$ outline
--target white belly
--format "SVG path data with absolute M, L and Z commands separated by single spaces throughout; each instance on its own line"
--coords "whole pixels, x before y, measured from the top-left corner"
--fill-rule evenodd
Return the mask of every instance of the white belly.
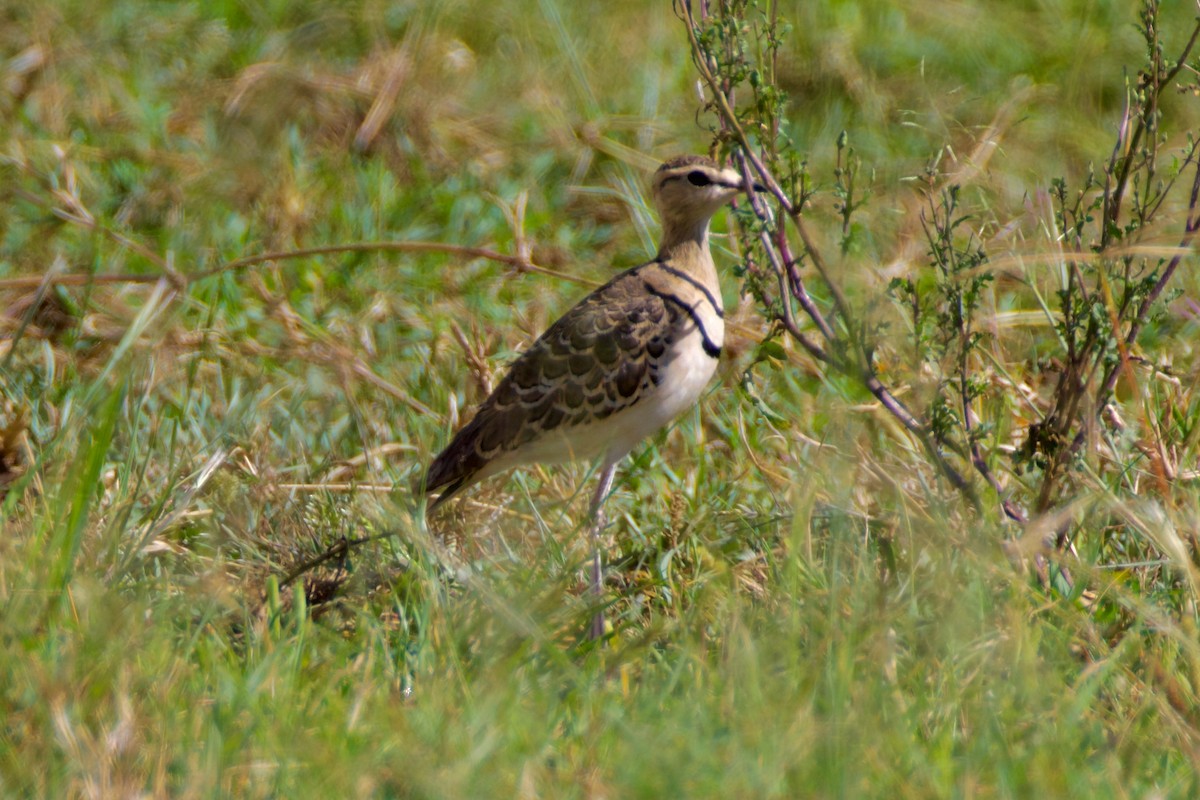
M 610 459 L 619 459 L 629 452 L 637 443 L 661 429 L 682 413 L 694 406 L 714 375 L 718 360 L 704 352 L 699 331 L 694 329 L 672 347 L 673 355 L 660 372 L 660 379 L 655 392 L 631 408 L 613 416 L 620 421 L 623 431 L 616 435 L 607 453 Z M 716 335 L 710 329 L 710 336 Z

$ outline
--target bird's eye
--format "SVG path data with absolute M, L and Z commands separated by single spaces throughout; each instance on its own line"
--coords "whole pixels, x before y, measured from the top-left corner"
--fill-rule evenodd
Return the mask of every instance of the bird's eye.
M 706 174 L 699 170 L 690 172 L 687 176 L 687 180 L 694 186 L 701 187 L 710 185 L 712 182 Z

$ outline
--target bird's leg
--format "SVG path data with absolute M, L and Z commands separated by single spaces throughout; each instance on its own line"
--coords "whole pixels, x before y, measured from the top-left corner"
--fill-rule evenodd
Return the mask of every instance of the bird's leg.
M 589 522 L 590 536 L 593 549 L 591 572 L 591 590 L 594 601 L 598 606 L 602 600 L 603 586 L 601 540 L 600 535 L 606 521 L 602 506 L 611 489 L 617 464 L 606 460 L 601 470 L 596 489 L 591 501 L 589 512 Z M 592 621 L 589 638 L 597 640 L 603 637 L 605 627 L 603 610 L 598 610 Z

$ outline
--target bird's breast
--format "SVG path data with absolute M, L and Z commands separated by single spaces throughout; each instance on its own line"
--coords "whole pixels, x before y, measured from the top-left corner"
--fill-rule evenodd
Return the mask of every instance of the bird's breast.
M 670 347 L 660 367 L 657 385 L 647 404 L 656 408 L 653 417 L 660 427 L 666 424 L 695 404 L 713 377 L 718 363 L 719 351 L 723 343 L 724 324 L 721 319 L 713 315 L 702 328 L 698 325 L 692 325 L 686 333 Z

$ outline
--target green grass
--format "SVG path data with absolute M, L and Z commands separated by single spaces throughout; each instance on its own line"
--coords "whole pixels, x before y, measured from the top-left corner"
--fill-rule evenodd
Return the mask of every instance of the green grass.
M 493 479 L 426 525 L 409 486 L 517 351 L 594 282 L 646 257 L 656 234 L 642 168 L 665 156 L 709 147 L 683 28 L 668 5 L 636 2 L 214 2 L 0 3 L 0 382 L 0 792 L 7 796 L 320 797 L 1189 797 L 1198 795 L 1196 552 L 1196 322 L 1187 305 L 1200 283 L 1185 267 L 1166 316 L 1145 334 L 1143 355 L 1180 379 L 1148 379 L 1139 397 L 1124 396 L 1129 452 L 1149 419 L 1178 431 L 1178 475 L 1163 492 L 1136 456 L 1114 476 L 1094 455 L 1078 485 L 1075 590 L 1045 589 L 1005 553 L 1036 550 L 993 509 L 976 516 L 932 473 L 918 446 L 851 381 L 823 374 L 790 350 L 786 365 L 756 365 L 752 393 L 741 387 L 764 327 L 755 308 L 741 305 L 729 249 L 719 242 L 732 324 L 728 356 L 699 410 L 633 453 L 610 500 L 613 639 L 600 648 L 579 640 L 591 613 L 584 587 L 587 465 Z M 1054 277 L 1035 209 L 1053 176 L 1073 177 L 1106 158 L 1140 42 L 1126 3 L 829 3 L 781 3 L 794 25 L 780 82 L 792 95 L 792 134 L 826 188 L 839 131 L 848 130 L 873 194 L 854 253 L 837 265 L 852 302 L 885 319 L 888 271 L 913 267 L 914 177 L 937 154 L 962 162 L 995 120 L 1000 147 L 971 191 L 995 221 L 1021 220 L 1014 245 L 1041 278 Z M 195 273 L 262 252 L 390 240 L 424 240 L 514 253 L 521 244 L 561 278 L 448 254 L 372 251 L 273 260 L 178 285 L 157 276 Z M 1043 392 L 1054 376 L 1038 359 L 1053 331 L 997 322 L 996 361 L 1013 380 L 990 400 L 1023 415 L 1017 382 Z M 280 587 L 286 574 L 343 539 L 376 538 Z M 1200 115 L 1183 93 L 1168 101 L 1176 145 Z M 1036 310 L 1026 295 L 1000 282 L 993 310 Z M 47 271 L 130 279 L 37 287 Z M 834 242 L 832 201 L 822 198 L 812 216 Z M 1169 51 L 1192 11 L 1170 8 Z M 1178 212 L 1161 240 L 1178 241 Z

